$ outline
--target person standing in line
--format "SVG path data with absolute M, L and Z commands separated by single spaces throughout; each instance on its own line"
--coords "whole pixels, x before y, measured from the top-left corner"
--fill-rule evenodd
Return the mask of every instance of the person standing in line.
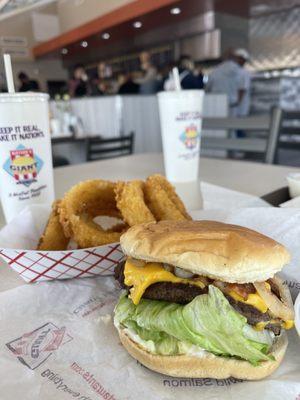
M 82 97 L 90 94 L 90 89 L 87 75 L 83 65 L 79 64 L 74 67 L 74 69 L 72 78 L 69 82 L 69 93 L 70 97 Z
M 179 75 L 182 89 L 202 89 L 203 87 L 203 75 L 201 80 L 198 75 L 197 77 L 194 72 L 195 68 L 195 64 L 192 58 L 188 55 L 182 55 L 179 60 Z
M 18 74 L 18 78 L 20 82 L 19 92 L 25 92 L 32 91 L 36 92 L 40 91 L 40 86 L 37 80 L 31 80 L 25 72 L 21 72 Z
M 223 62 L 216 67 L 211 73 L 208 78 L 208 81 L 205 88 L 207 92 L 211 93 L 222 94 L 222 93 L 227 95 L 229 108 L 229 116 L 237 116 L 238 109 L 243 99 L 245 92 L 245 80 L 241 66 L 237 63 L 237 58 L 234 54 L 234 51 L 228 51 L 225 57 Z
M 241 48 L 234 50 L 233 55 L 234 53 L 235 60 L 240 67 L 240 71 L 242 78 L 242 83 L 243 89 L 240 89 L 238 102 L 238 106 L 236 112 L 236 116 L 240 117 L 244 117 L 249 115 L 250 107 L 250 99 L 251 79 L 251 75 L 249 71 L 245 67 L 245 65 L 250 58 L 249 53 L 244 49 Z
M 157 69 L 153 64 L 151 59 L 151 55 L 148 51 L 144 51 L 139 54 L 140 64 L 141 69 L 143 72 L 143 77 L 139 79 L 138 79 L 136 83 L 140 85 L 140 89 L 139 89 L 141 94 L 152 94 L 157 92 L 159 84 Z
M 133 81 L 132 74 L 128 71 L 128 72 L 119 73 L 118 80 L 119 85 L 118 94 L 138 94 L 140 89 L 140 88 L 139 84 L 138 84 Z
M 203 75 L 195 74 L 195 65 L 193 59 L 188 55 L 182 55 L 178 62 L 178 67 L 180 83 L 182 89 L 203 89 Z M 164 90 L 174 90 L 175 86 L 173 75 L 171 70 L 169 76 L 169 77 L 170 78 L 165 81 L 164 86 Z

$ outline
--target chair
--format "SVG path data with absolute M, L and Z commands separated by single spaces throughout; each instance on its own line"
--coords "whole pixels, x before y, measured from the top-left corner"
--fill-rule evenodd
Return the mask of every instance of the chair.
M 278 163 L 279 153 L 278 155 L 279 150 L 287 149 L 288 150 L 295 150 L 300 151 L 300 111 L 290 111 L 282 110 L 282 115 L 280 123 L 279 134 L 278 145 L 276 149 L 276 153 L 275 158 Z
M 106 138 L 104 139 L 100 137 L 91 138 L 87 138 L 86 143 L 86 157 L 87 161 L 92 161 L 120 157 L 120 156 L 129 155 L 133 153 L 134 143 L 134 133 L 132 132 L 126 136 L 122 136 L 114 138 Z
M 239 118 L 230 117 L 224 118 L 203 118 L 203 129 L 216 130 L 242 130 L 248 132 L 250 134 L 261 132 L 265 132 L 264 137 L 230 138 L 204 137 L 202 138 L 201 147 L 205 149 L 209 149 L 233 151 L 240 151 L 257 154 L 261 154 L 265 163 L 274 164 L 277 149 L 279 132 L 282 114 L 282 110 L 275 106 L 271 111 L 270 115 L 258 116 Z
M 63 166 L 70 165 L 70 163 L 68 159 L 64 157 L 60 156 L 55 156 L 51 157 L 53 158 L 53 166 L 54 168 Z

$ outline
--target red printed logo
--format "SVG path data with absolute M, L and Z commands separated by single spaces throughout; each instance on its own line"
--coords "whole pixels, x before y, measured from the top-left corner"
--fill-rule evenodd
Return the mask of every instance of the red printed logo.
M 55 351 L 61 346 L 67 343 L 73 339 L 70 335 L 66 333 L 66 328 L 64 327 L 59 328 L 52 323 L 48 323 L 32 331 L 24 334 L 20 337 L 6 344 L 6 345 L 14 354 L 19 360 L 22 363 L 32 370 L 36 368 L 46 361 L 51 355 Z

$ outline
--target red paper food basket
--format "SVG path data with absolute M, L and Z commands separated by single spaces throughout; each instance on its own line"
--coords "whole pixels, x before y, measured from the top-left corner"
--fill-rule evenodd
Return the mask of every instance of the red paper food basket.
M 76 250 L 54 251 L 21 250 L 9 249 L 0 249 L 0 257 L 27 282 L 34 282 L 58 279 L 64 279 L 84 277 L 103 276 L 113 275 L 114 267 L 124 259 L 124 255 L 121 250 L 119 243 L 115 243 L 107 245 L 93 248 Z
M 27 282 L 38 282 L 47 280 L 77 278 L 112 275 L 116 265 L 122 261 L 124 257 L 119 243 L 114 243 L 86 249 L 70 249 L 62 251 L 42 251 L 36 250 L 37 244 L 47 222 L 50 211 L 50 206 L 42 205 L 32 205 L 25 209 L 17 216 L 0 230 L 0 258 L 4 261 Z

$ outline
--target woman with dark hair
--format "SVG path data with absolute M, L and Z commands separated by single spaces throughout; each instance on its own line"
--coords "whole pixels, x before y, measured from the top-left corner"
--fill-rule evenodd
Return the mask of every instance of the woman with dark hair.
M 70 97 L 82 97 L 90 94 L 90 89 L 88 79 L 88 77 L 86 73 L 83 65 L 79 64 L 74 67 L 73 76 L 71 80 L 69 82 L 69 93 Z

